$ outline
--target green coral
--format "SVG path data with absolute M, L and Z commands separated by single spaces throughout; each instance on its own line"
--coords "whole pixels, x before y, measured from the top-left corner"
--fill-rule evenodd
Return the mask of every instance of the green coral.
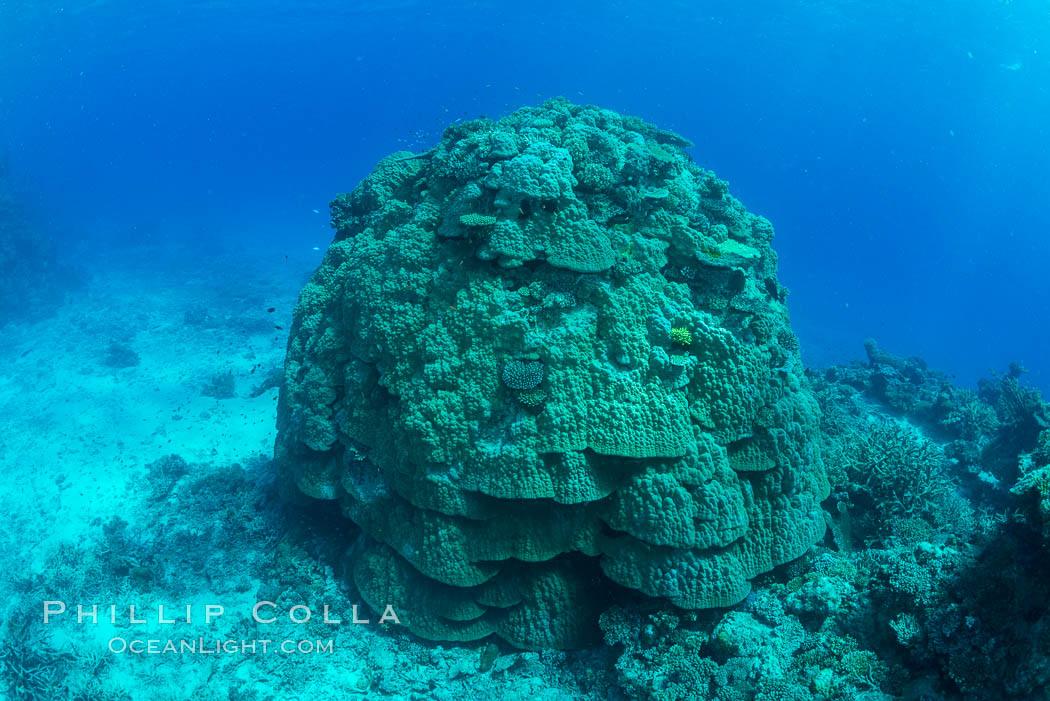
M 692 335 L 690 331 L 687 327 L 673 327 L 670 332 L 670 338 L 673 343 L 687 347 L 692 345 Z
M 746 597 L 754 577 L 803 554 L 826 528 L 819 504 L 829 490 L 816 447 L 818 414 L 795 351 L 751 332 L 736 307 L 788 326 L 783 300 L 767 293 L 776 271 L 766 225 L 718 187 L 718 180 L 688 160 L 679 137 L 610 111 L 556 100 L 503 117 L 456 124 L 427 155 L 388 157 L 351 193 L 332 202 L 335 240 L 299 299 L 289 340 L 275 451 L 285 488 L 318 499 L 334 499 L 365 534 L 350 560 L 352 576 L 366 602 L 379 609 L 393 604 L 409 629 L 432 640 L 473 640 L 494 634 L 519 647 L 570 647 L 593 642 L 599 612 L 613 592 L 594 583 L 603 579 L 688 609 L 728 606 Z M 698 244 L 719 227 L 754 254 L 733 256 L 732 265 L 685 281 L 672 271 L 700 263 Z M 497 218 L 484 236 L 462 219 L 478 211 Z M 690 355 L 667 353 L 668 332 L 676 344 L 689 346 Z M 629 262 L 615 252 L 632 250 Z

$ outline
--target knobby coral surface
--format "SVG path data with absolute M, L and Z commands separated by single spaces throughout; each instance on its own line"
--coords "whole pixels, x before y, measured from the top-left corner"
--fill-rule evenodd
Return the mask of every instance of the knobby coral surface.
M 721 180 L 691 162 L 682 137 L 608 110 L 556 100 L 494 120 L 481 119 L 449 127 L 437 147 L 424 154 L 396 153 L 382 160 L 367 179 L 331 204 L 336 237 L 296 306 L 279 409 L 276 455 L 291 493 L 338 502 L 363 533 L 350 552 L 351 575 L 365 600 L 376 609 L 392 604 L 413 632 L 430 639 L 464 641 L 494 634 L 521 648 L 572 647 L 592 641 L 599 613 L 628 588 L 691 609 L 732 605 L 747 596 L 752 578 L 800 555 L 825 532 L 819 503 L 829 492 L 817 448 L 818 409 L 805 380 L 776 272 L 771 223 L 746 211 Z

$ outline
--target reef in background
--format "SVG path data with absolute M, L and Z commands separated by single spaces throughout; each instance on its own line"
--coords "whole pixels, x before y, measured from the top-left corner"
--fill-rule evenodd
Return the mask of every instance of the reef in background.
M 278 415 L 277 458 L 292 488 L 313 499 L 335 500 L 363 532 L 351 555 L 354 583 L 378 612 L 392 604 L 413 633 L 434 640 L 470 641 L 494 634 L 520 648 L 577 647 L 595 642 L 598 615 L 610 603 L 631 601 L 637 592 L 690 609 L 731 606 L 749 594 L 751 579 L 801 555 L 825 532 L 820 503 L 828 488 L 819 456 L 817 405 L 805 378 L 777 274 L 770 222 L 745 210 L 719 178 L 690 161 L 683 137 L 608 110 L 553 100 L 494 121 L 483 119 L 450 126 L 437 146 L 426 154 L 395 153 L 353 190 L 331 203 L 336 238 L 296 306 Z
M 62 300 L 76 279 L 69 266 L 61 261 L 57 244 L 54 240 L 27 211 L 24 195 L 17 186 L 7 158 L 0 158 L 0 272 L 0 325 L 12 319 L 31 319 L 46 313 Z

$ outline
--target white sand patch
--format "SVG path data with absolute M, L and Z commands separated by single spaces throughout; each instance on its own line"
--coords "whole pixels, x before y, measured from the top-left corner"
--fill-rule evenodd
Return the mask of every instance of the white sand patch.
M 238 260 L 236 270 L 226 270 L 223 261 L 211 257 L 205 270 L 198 259 L 160 270 L 145 263 L 164 255 L 146 252 L 118 267 L 102 267 L 54 316 L 32 324 L 7 326 L 0 363 L 0 469 L 19 492 L 4 505 L 40 524 L 50 524 L 46 539 L 73 539 L 100 516 L 121 513 L 121 494 L 143 476 L 145 465 L 174 452 L 191 462 L 239 462 L 272 452 L 277 391 L 274 387 L 253 398 L 249 395 L 283 359 L 287 328 L 306 265 L 283 266 L 284 280 L 262 267 L 267 261 Z M 215 376 L 231 375 L 234 396 L 206 396 L 205 390 Z M 140 362 L 128 367 L 113 367 L 113 349 L 132 352 Z

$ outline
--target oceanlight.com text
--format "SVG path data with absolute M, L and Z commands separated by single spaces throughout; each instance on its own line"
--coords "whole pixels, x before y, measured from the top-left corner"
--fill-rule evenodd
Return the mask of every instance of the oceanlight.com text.
M 210 640 L 202 637 L 196 638 L 168 639 L 147 639 L 115 637 L 108 641 L 108 650 L 115 654 L 148 655 L 245 655 L 268 654 L 331 654 L 334 650 L 333 640 L 300 640 L 242 639 Z

